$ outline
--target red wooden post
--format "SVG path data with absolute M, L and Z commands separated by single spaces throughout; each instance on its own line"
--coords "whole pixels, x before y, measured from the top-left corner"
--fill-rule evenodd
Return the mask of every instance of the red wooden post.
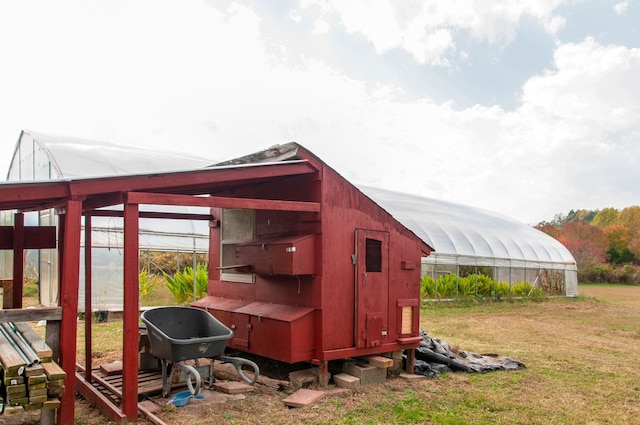
M 12 308 L 22 308 L 23 283 L 24 273 L 24 213 L 16 213 L 14 222 L 13 243 L 13 284 L 12 291 L 13 303 Z
M 66 214 L 61 219 L 63 231 L 62 237 L 64 241 L 61 255 L 62 259 L 59 286 L 60 297 L 59 304 L 62 308 L 61 330 L 59 343 L 60 347 L 60 359 L 61 367 L 67 372 L 64 384 L 66 389 L 61 399 L 61 404 L 58 414 L 58 424 L 65 425 L 75 424 L 74 412 L 75 394 L 75 377 L 78 299 L 81 230 L 82 201 L 68 200 L 66 206 Z
M 85 298 L 85 378 L 88 382 L 92 382 L 92 309 L 92 224 L 91 213 L 87 212 L 85 215 Z
M 136 422 L 137 418 L 138 380 L 138 368 L 139 360 L 138 356 L 139 290 L 139 209 L 137 204 L 125 203 L 124 208 L 124 302 L 123 325 L 123 376 L 122 399 L 122 410 L 129 421 Z

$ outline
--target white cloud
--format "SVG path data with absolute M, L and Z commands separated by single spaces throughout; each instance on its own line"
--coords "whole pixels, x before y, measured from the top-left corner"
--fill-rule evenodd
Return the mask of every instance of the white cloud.
M 453 33 L 460 30 L 467 31 L 479 41 L 486 41 L 491 44 L 508 44 L 514 39 L 518 29 L 520 19 L 529 16 L 539 21 L 550 34 L 554 34 L 564 26 L 564 19 L 553 14 L 558 7 L 567 0 L 530 1 L 488 0 L 481 1 L 467 0 L 444 2 L 435 0 L 399 2 L 391 0 L 385 0 L 370 2 L 363 0 L 344 1 L 322 0 L 306 0 L 300 4 L 302 9 L 317 6 L 323 15 L 336 15 L 348 33 L 359 33 L 368 39 L 380 54 L 396 48 L 404 50 L 411 54 L 418 63 L 428 63 L 441 66 L 450 64 L 446 56 L 457 53 Z
M 623 14 L 628 8 L 629 4 L 629 0 L 626 0 L 618 2 L 614 5 L 614 8 L 615 12 L 619 14 Z
M 602 208 L 604 199 L 624 207 L 638 202 L 622 183 L 638 176 L 640 152 L 640 50 L 602 45 L 593 39 L 556 45 L 553 68 L 529 80 L 523 87 L 519 107 L 512 113 L 495 104 L 456 110 L 452 102 L 436 103 L 426 99 L 408 102 L 396 85 L 348 76 L 315 55 L 313 60 L 302 54 L 294 60 L 282 61 L 274 54 L 290 40 L 279 39 L 256 11 L 232 2 L 216 9 L 197 2 L 176 3 L 159 1 L 108 3 L 97 9 L 82 1 L 54 5 L 44 1 L 36 14 L 22 2 L 0 7 L 0 40 L 21 34 L 19 41 L 0 52 L 0 114 L 0 141 L 3 152 L 11 152 L 21 128 L 108 141 L 130 142 L 161 149 L 176 149 L 221 161 L 291 140 L 303 144 L 352 182 L 379 186 L 487 208 L 530 222 L 551 218 L 555 213 L 583 207 Z M 318 29 L 331 30 L 337 13 L 348 30 L 370 37 L 379 49 L 405 48 L 423 61 L 447 61 L 447 52 L 455 48 L 454 28 L 467 28 L 479 37 L 496 42 L 512 37 L 521 16 L 527 14 L 551 23 L 558 1 L 539 4 L 538 9 L 501 2 L 488 2 L 480 9 L 470 2 L 456 3 L 460 15 L 447 3 L 382 3 L 371 9 L 371 19 L 359 19 L 353 2 L 332 3 L 309 0 Z M 299 23 L 305 20 L 305 7 L 290 14 Z M 31 31 L 23 31 L 24 20 L 29 20 Z

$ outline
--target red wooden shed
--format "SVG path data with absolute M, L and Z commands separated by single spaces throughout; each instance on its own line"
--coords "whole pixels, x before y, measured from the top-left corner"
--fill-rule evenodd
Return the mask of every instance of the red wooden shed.
M 136 422 L 138 413 L 139 218 L 207 220 L 210 224 L 210 279 L 207 297 L 194 305 L 210 311 L 235 331 L 230 347 L 287 362 L 307 361 L 321 365 L 325 379 L 329 360 L 415 348 L 419 343 L 419 299 L 420 259 L 433 249 L 314 155 L 297 144 L 288 144 L 210 168 L 187 171 L 54 181 L 0 184 L 0 210 L 18 210 L 10 249 L 14 250 L 12 308 L 21 308 L 22 255 L 27 235 L 21 220 L 21 212 L 57 208 L 60 218 L 57 245 L 60 254 L 59 303 L 61 308 L 48 315 L 59 324 L 59 351 L 56 356 L 67 375 L 57 423 L 74 424 L 74 387 L 117 423 Z M 124 220 L 124 248 L 123 377 L 119 404 L 97 391 L 91 365 L 91 218 L 95 216 L 122 216 Z M 85 241 L 85 324 L 88 343 L 84 372 L 76 368 L 76 345 L 80 250 L 83 224 Z M 152 207 L 167 205 L 210 207 L 211 214 L 171 214 Z M 48 247 L 52 236 L 47 228 L 29 233 Z M 106 208 L 121 205 L 120 210 Z M 148 205 L 144 212 L 139 205 Z
M 258 185 L 235 185 L 217 194 L 227 197 L 254 199 L 283 199 L 314 203 L 318 210 L 268 209 L 249 203 L 242 210 L 214 209 L 212 215 L 222 218 L 220 226 L 211 226 L 210 273 L 208 296 L 192 305 L 208 310 L 235 331 L 229 347 L 289 363 L 305 361 L 321 364 L 321 378 L 328 379 L 326 362 L 336 359 L 404 350 L 419 345 L 419 304 L 420 260 L 433 250 L 373 201 L 310 152 L 297 144 L 291 143 L 221 164 L 225 166 L 271 162 L 305 161 L 317 169 L 314 173 L 270 180 Z

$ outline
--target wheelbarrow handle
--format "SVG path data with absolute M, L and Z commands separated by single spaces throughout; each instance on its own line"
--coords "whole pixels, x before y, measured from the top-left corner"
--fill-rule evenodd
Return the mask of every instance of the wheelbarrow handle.
M 241 358 L 232 357 L 224 356 L 218 356 L 217 358 L 224 363 L 232 363 L 234 366 L 237 372 L 244 381 L 252 386 L 257 381 L 259 374 L 259 369 L 258 365 L 254 362 L 247 359 Z M 247 377 L 242 369 L 242 365 L 247 365 L 253 369 L 253 378 Z

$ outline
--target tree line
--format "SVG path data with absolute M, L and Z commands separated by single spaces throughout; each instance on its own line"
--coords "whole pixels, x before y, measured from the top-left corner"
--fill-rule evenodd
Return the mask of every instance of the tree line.
M 535 226 L 539 230 L 553 237 L 563 244 L 575 258 L 578 270 L 578 278 L 580 282 L 595 282 L 628 283 L 640 284 L 640 206 L 630 206 L 620 210 L 612 207 L 596 210 L 571 210 L 567 215 L 557 214 L 551 222 L 544 221 Z

